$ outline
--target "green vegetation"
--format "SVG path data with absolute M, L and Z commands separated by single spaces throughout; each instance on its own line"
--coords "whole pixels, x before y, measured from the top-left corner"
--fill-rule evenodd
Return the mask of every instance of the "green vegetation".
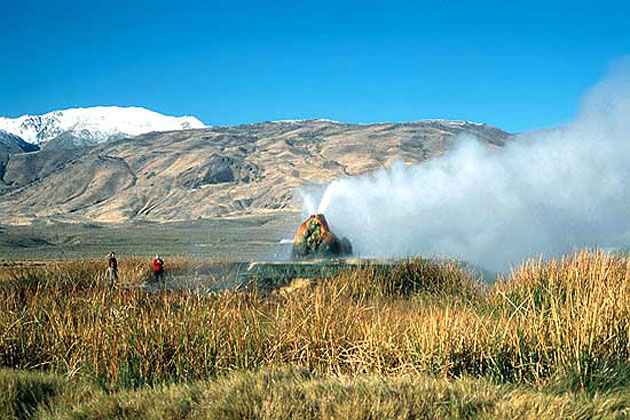
M 76 262 L 0 271 L 0 365 L 1 413 L 9 418 L 28 412 L 43 417 L 134 417 L 285 418 L 321 417 L 328 418 L 418 418 L 522 417 L 531 418 L 622 418 L 630 413 L 630 258 L 597 251 L 584 251 L 561 260 L 528 262 L 490 288 L 479 285 L 471 272 L 454 262 L 411 259 L 391 268 L 368 266 L 339 272 L 336 276 L 269 293 L 252 288 L 209 295 L 167 289 L 150 293 L 136 286 L 147 277 L 145 260 L 121 260 L 121 286 L 112 290 L 107 286 L 101 262 Z
M 530 418 L 535 419 L 626 418 L 630 413 L 630 397 L 622 389 L 593 395 L 582 392 L 574 393 L 556 393 L 530 387 L 494 383 L 486 379 L 467 377 L 455 380 L 431 377 L 423 374 L 398 376 L 379 376 L 372 374 L 353 376 L 315 376 L 305 370 L 293 369 L 267 369 L 260 371 L 235 372 L 214 380 L 194 381 L 184 384 L 166 384 L 144 389 L 107 392 L 82 380 L 68 380 L 61 375 L 0 371 L 0 387 L 9 392 L 0 393 L 0 409 L 5 417 L 28 417 L 42 419 L 72 418 L 81 419 L 116 418 L 143 419 L 178 419 L 182 418 L 235 419 L 247 418 L 270 419 L 338 418 L 351 419 L 382 418 L 464 419 L 469 418 L 496 419 Z

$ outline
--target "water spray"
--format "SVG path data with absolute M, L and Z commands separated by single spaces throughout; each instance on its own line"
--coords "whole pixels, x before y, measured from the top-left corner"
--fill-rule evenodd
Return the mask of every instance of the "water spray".
M 566 127 L 516 136 L 503 149 L 489 150 L 474 138 L 466 135 L 456 138 L 456 148 L 443 156 L 414 166 L 397 165 L 362 176 L 335 180 L 325 187 L 318 201 L 313 194 L 304 194 L 307 214 L 324 213 L 337 232 L 351 238 L 356 252 L 365 257 L 443 256 L 457 258 L 497 270 L 503 270 L 525 258 L 571 252 L 575 247 L 594 246 L 617 247 L 630 243 L 630 98 L 630 60 L 618 65 L 607 78 L 586 95 L 577 118 Z

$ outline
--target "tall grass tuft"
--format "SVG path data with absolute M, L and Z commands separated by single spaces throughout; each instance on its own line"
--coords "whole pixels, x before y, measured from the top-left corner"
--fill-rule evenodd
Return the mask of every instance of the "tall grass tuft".
M 147 276 L 146 262 L 131 260 L 121 262 L 121 287 L 109 288 L 100 263 L 80 262 L 1 274 L 0 279 L 0 366 L 49 371 L 92 378 L 108 389 L 133 388 L 165 382 L 188 382 L 196 379 L 213 378 L 231 372 L 289 365 L 298 366 L 315 374 L 392 374 L 424 372 L 449 378 L 470 375 L 489 377 L 503 381 L 541 382 L 559 376 L 576 387 L 584 388 L 625 383 L 630 360 L 629 259 L 599 251 L 583 251 L 559 260 L 527 262 L 490 288 L 479 287 L 473 273 L 456 262 L 416 259 L 404 260 L 392 270 L 369 264 L 285 293 L 261 293 L 254 288 L 211 295 L 172 290 L 149 293 L 137 287 Z

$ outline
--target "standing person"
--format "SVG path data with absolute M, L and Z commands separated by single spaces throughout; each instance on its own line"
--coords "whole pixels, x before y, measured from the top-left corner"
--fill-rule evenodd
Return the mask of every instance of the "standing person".
M 119 276 L 118 275 L 118 264 L 115 252 L 110 252 L 108 260 L 108 276 L 110 287 L 113 287 L 118 281 Z
M 152 261 L 152 269 L 154 277 L 154 280 L 157 282 L 163 279 L 164 277 L 164 263 L 160 256 L 156 254 L 155 258 Z

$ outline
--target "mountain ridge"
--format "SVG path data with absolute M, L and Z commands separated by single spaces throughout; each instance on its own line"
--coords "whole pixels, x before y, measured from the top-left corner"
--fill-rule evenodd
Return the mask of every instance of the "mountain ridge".
M 155 131 L 168 131 L 185 129 L 206 128 L 207 126 L 194 116 L 175 117 L 162 114 L 140 107 L 96 106 L 97 107 L 73 108 L 53 111 L 39 115 L 23 115 L 16 118 L 0 117 L 0 129 L 17 136 L 26 142 L 43 147 L 61 136 L 65 136 L 71 140 L 68 146 L 72 147 L 83 146 L 91 146 L 108 141 Z
M 22 138 L 4 130 L 0 129 L 0 154 L 9 154 L 24 153 L 33 152 L 39 150 L 39 147 L 30 143 L 25 142 Z
M 11 155 L 0 167 L 4 175 L 0 182 L 0 223 L 28 223 L 38 220 L 57 220 L 79 222 L 176 221 L 223 217 L 234 217 L 300 209 L 299 192 L 305 188 L 315 188 L 340 177 L 356 176 L 389 166 L 396 160 L 409 164 L 420 164 L 453 148 L 458 135 L 471 134 L 489 149 L 499 149 L 513 136 L 497 128 L 478 123 L 429 120 L 416 122 L 359 124 L 333 122 L 319 119 L 280 123 L 268 122 L 165 132 L 153 132 L 87 147 L 62 150 L 43 150 L 35 153 Z

